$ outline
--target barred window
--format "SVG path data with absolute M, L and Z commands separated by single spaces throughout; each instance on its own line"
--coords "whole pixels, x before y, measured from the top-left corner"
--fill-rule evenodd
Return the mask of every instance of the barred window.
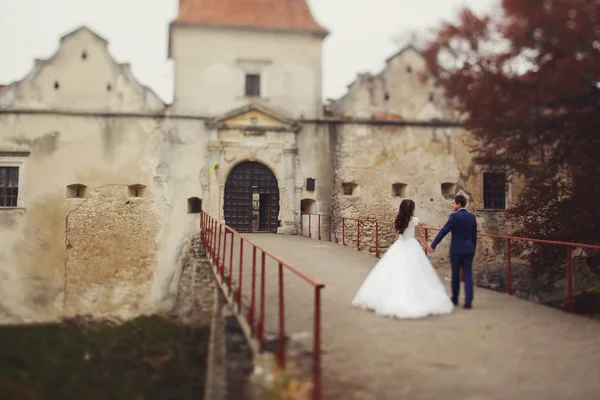
M 500 172 L 486 172 L 483 176 L 483 189 L 484 209 L 506 209 L 506 173 Z
M 19 191 L 19 167 L 0 167 L 0 207 L 17 207 L 18 189 Z

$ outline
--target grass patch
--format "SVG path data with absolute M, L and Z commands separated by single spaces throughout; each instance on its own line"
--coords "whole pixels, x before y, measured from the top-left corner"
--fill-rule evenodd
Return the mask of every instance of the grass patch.
M 34 400 L 43 399 L 81 399 L 90 400 L 111 399 L 143 400 L 160 399 L 203 399 L 209 334 L 209 327 L 186 326 L 159 316 L 137 318 L 121 325 L 102 323 L 81 323 L 73 320 L 53 325 L 18 326 L 0 327 L 0 397 L 4 399 Z

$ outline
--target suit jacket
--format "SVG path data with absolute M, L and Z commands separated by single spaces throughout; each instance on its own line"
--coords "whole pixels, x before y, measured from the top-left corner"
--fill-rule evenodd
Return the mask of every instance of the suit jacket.
M 450 232 L 452 232 L 452 236 L 450 248 L 450 254 L 475 254 L 477 239 L 477 226 L 476 217 L 465 209 L 463 208 L 451 214 L 449 219 L 445 225 L 440 231 L 432 243 L 431 247 L 435 249 L 441 240 Z

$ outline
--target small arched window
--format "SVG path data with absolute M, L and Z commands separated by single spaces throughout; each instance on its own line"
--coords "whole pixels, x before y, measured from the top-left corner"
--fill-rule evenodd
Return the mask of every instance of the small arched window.
M 392 185 L 392 196 L 397 197 L 407 197 L 408 188 L 407 184 L 401 183 L 396 183 Z
M 85 198 L 87 193 L 87 186 L 80 184 L 74 184 L 67 186 L 66 197 L 69 198 Z
M 192 197 L 187 199 L 187 207 L 188 213 L 193 214 L 200 213 L 202 209 L 202 201 L 200 198 L 196 197 Z
M 342 182 L 343 194 L 346 195 L 353 195 L 357 186 L 357 184 L 352 182 L 344 182 L 343 184 Z
M 445 198 L 449 198 L 453 197 L 456 193 L 456 186 L 454 183 L 446 182 L 441 184 L 441 188 L 442 194 Z
M 312 199 L 306 198 L 301 200 L 301 212 L 304 213 L 315 213 L 316 207 L 316 201 Z
M 144 197 L 146 193 L 146 186 L 141 184 L 134 184 L 136 185 L 132 185 L 128 186 L 128 191 L 129 197 Z

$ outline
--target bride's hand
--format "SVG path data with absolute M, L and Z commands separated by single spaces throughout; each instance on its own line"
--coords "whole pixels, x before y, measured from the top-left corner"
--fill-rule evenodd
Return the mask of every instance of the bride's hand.
M 428 252 L 433 253 L 435 252 L 435 248 L 434 250 L 430 245 L 427 245 L 427 248 Z

